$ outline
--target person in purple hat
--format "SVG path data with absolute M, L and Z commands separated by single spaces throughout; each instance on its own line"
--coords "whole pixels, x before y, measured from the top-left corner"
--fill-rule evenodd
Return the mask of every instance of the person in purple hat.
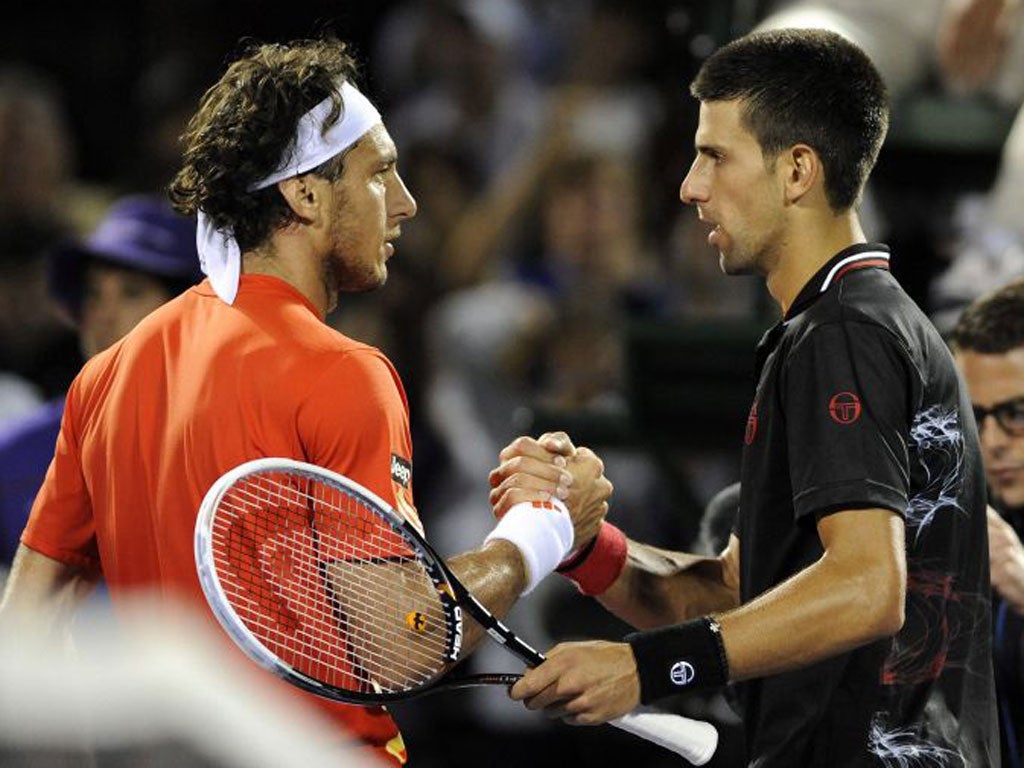
M 200 280 L 201 275 L 195 237 L 196 223 L 175 213 L 162 197 L 134 194 L 116 201 L 92 234 L 82 242 L 69 243 L 49 253 L 49 289 L 60 308 L 77 327 L 82 352 L 87 360 L 117 341 L 149 313 Z M 54 450 L 64 406 L 63 396 L 47 403 L 0 431 L 0 567 L 9 568 L 33 501 L 45 475 Z

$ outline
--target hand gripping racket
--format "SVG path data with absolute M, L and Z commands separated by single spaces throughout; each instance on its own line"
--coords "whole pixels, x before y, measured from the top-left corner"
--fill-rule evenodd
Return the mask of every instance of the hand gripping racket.
M 512 685 L 519 674 L 484 674 L 445 678 L 450 666 L 460 657 L 465 609 L 495 640 L 530 667 L 543 663 L 544 656 L 521 640 L 467 591 L 416 529 L 379 497 L 347 478 L 314 465 L 287 459 L 267 458 L 244 463 L 220 477 L 204 497 L 195 526 L 195 555 L 201 586 L 212 609 L 225 631 L 253 661 L 290 683 L 315 694 L 347 703 L 377 705 L 437 690 L 485 684 Z M 640 708 L 610 723 L 679 754 L 697 766 L 708 762 L 717 747 L 718 732 L 712 724 L 646 708 Z

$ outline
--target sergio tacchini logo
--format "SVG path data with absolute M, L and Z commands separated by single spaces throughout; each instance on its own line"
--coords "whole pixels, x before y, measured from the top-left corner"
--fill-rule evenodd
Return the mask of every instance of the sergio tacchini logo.
M 695 671 L 692 665 L 688 662 L 682 660 L 677 662 L 671 667 L 670 674 L 670 680 L 677 686 L 685 686 L 689 684 L 693 681 L 695 675 Z

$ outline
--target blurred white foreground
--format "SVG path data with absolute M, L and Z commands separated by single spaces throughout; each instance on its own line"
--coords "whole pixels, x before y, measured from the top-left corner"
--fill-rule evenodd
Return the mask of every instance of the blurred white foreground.
M 73 652 L 65 638 L 47 638 L 30 626 L 0 627 L 0 764 L 6 768 L 106 767 L 110 766 L 159 767 L 287 768 L 291 766 L 380 766 L 340 738 L 337 729 L 308 708 L 298 708 L 294 699 L 247 666 L 247 660 L 230 655 L 213 628 L 182 612 L 169 613 L 163 598 L 159 615 L 140 600 L 137 608 L 120 611 L 115 619 L 106 607 L 91 607 L 75 618 Z

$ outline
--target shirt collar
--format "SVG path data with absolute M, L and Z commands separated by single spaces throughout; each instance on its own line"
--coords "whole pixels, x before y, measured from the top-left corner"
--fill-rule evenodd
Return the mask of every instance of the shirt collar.
M 243 293 L 249 295 L 264 294 L 277 295 L 279 297 L 304 306 L 320 320 L 325 322 L 325 316 L 302 292 L 285 280 L 277 276 L 261 273 L 245 273 L 240 276 L 238 291 L 240 297 Z M 217 296 L 208 277 L 195 287 L 200 294 L 207 296 Z
M 788 321 L 803 311 L 819 297 L 838 283 L 848 272 L 869 268 L 889 269 L 890 250 L 888 246 L 880 243 L 862 243 L 849 246 L 835 255 L 806 283 L 789 309 L 784 319 Z

